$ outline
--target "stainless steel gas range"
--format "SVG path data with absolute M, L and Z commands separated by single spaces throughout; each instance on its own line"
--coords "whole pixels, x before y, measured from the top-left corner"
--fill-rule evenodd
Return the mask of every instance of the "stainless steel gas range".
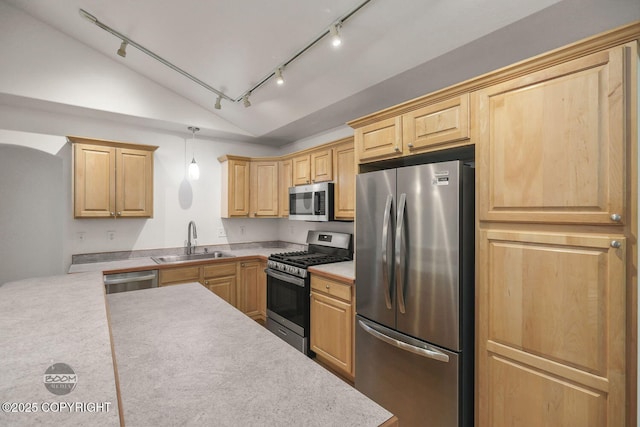
M 266 327 L 276 335 L 306 355 L 313 356 L 309 349 L 310 341 L 310 279 L 307 268 L 316 265 L 353 260 L 352 234 L 324 231 L 309 231 L 307 237 L 308 250 L 304 251 L 281 253 L 270 255 L 267 264 L 267 314 Z

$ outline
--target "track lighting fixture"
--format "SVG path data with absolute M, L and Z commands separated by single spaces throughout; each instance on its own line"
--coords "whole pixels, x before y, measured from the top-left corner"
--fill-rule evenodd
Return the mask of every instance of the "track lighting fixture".
M 130 45 L 159 62 L 189 79 L 218 96 L 215 105 L 215 109 L 221 109 L 221 101 L 223 98 L 228 101 L 236 103 L 242 101 L 245 107 L 251 106 L 249 98 L 253 91 L 261 87 L 274 77 L 278 85 L 284 84 L 284 79 L 282 75 L 283 69 L 299 58 L 329 34 L 332 44 L 335 48 L 343 43 L 340 35 L 340 31 L 344 23 L 372 0 L 363 0 L 362 2 L 340 17 L 330 26 L 328 30 L 326 29 L 305 46 L 297 51 L 277 68 L 275 72 L 271 71 L 251 87 L 243 92 L 241 96 L 234 98 L 215 88 L 163 58 L 123 34 L 101 22 L 94 16 L 82 9 L 79 9 L 79 14 L 90 23 L 96 26 L 118 38 L 122 41 L 120 47 L 117 52 L 121 57 L 126 57 L 126 47 Z
M 127 42 L 123 40 L 121 43 L 120 47 L 117 51 L 117 54 L 122 57 L 125 58 L 127 53 L 126 50 L 126 48 L 128 44 Z
M 282 75 L 282 69 L 281 67 L 276 69 L 275 74 L 276 83 L 279 85 L 283 85 L 284 83 L 284 79 Z
M 331 40 L 332 46 L 337 47 L 341 45 L 342 41 L 339 30 L 340 30 L 341 24 L 337 23 L 339 24 L 334 24 L 330 26 L 329 31 L 331 38 Z
M 194 180 L 194 181 L 199 179 L 200 173 L 199 167 L 195 160 L 194 153 L 192 156 L 192 160 L 188 167 L 188 173 L 189 179 Z M 198 127 L 189 126 L 188 128 L 192 133 L 192 151 L 195 140 L 195 133 L 200 130 Z

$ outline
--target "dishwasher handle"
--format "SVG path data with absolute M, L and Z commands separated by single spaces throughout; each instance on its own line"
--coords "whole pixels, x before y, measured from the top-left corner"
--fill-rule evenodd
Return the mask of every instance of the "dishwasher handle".
M 140 276 L 136 276 L 134 275 L 115 278 L 110 278 L 109 275 L 104 275 L 104 284 L 109 285 L 120 284 L 125 283 L 140 282 L 148 280 L 152 280 L 156 278 L 156 273 L 151 273 L 151 274 Z

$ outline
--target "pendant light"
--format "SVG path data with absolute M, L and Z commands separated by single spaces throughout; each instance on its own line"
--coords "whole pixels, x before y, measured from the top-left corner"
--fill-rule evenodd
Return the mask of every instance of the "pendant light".
M 188 171 L 188 175 L 189 179 L 194 181 L 199 179 L 200 173 L 199 167 L 195 160 L 194 154 L 193 153 L 191 163 L 189 164 Z M 197 127 L 191 126 L 187 128 L 192 132 L 192 150 L 193 148 L 193 143 L 195 143 L 195 132 L 201 130 Z

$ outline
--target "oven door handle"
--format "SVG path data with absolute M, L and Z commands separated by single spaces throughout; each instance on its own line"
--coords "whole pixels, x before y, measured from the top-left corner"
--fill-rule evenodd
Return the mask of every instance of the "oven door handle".
M 267 275 L 282 281 L 304 288 L 305 286 L 305 280 L 301 278 L 284 273 L 279 272 L 279 271 L 267 268 L 265 271 Z

